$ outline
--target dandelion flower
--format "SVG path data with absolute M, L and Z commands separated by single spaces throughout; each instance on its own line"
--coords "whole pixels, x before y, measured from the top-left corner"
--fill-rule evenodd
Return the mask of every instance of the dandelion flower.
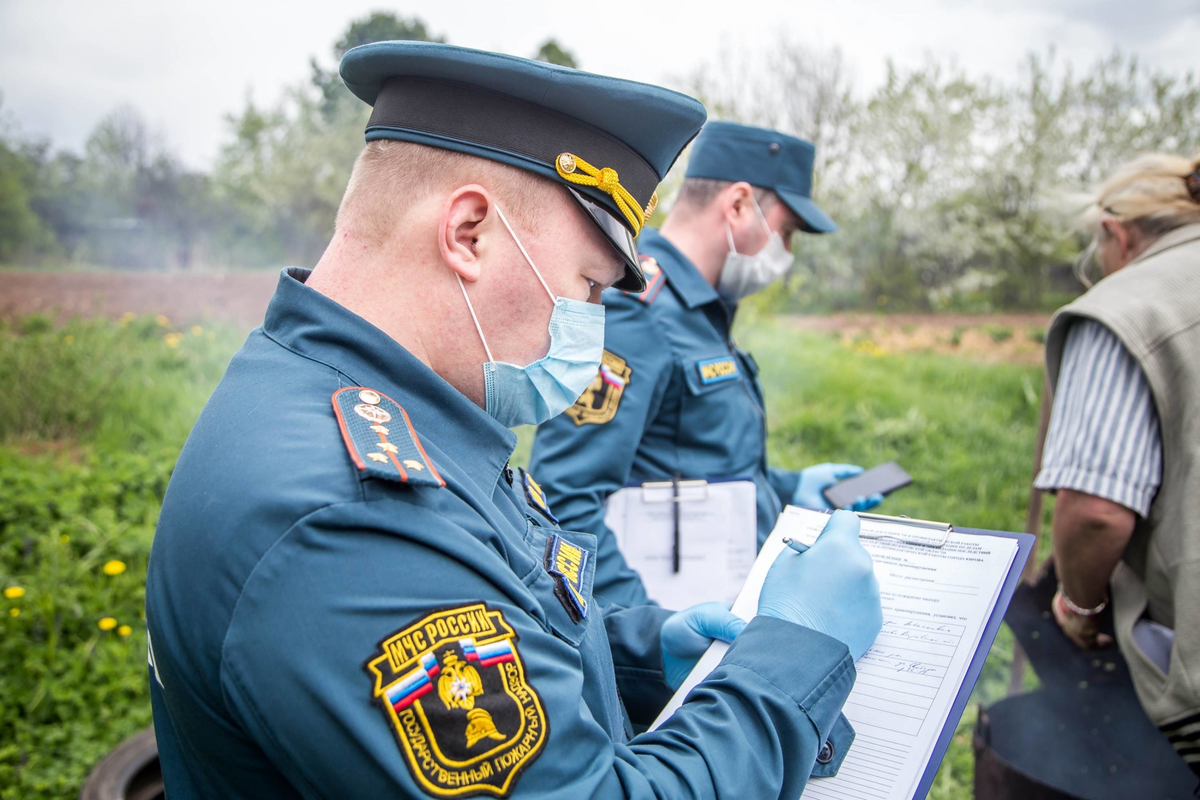
M 204 331 L 201 325 L 193 325 L 191 328 L 191 333 L 195 336 L 201 336 Z
M 103 571 L 106 575 L 115 576 L 122 574 L 127 568 L 125 563 L 119 560 L 111 560 L 103 566 Z
M 117 628 L 117 632 L 120 636 L 124 637 L 128 637 L 132 632 L 132 628 L 128 625 L 122 625 Z
M 65 544 L 69 543 L 70 539 L 69 535 L 63 533 L 60 537 L 60 541 L 64 544 Z
M 67 334 L 63 339 L 63 343 L 67 345 L 72 345 L 75 340 L 75 336 Z
M 168 347 L 174 349 L 179 345 L 183 338 L 182 334 L 175 332 L 169 332 L 164 337 L 164 341 Z
M 22 611 L 18 608 L 14 607 L 10 609 L 10 616 L 15 617 L 19 617 Z
M 12 600 L 13 599 L 19 599 L 25 595 L 26 591 L 23 587 L 15 586 L 11 586 L 6 588 L 5 588 L 3 593 L 5 598 Z
M 169 319 L 163 314 L 158 314 L 155 318 L 157 324 L 162 327 L 168 327 L 170 323 Z
M 117 622 L 115 618 L 111 617 L 106 617 L 98 620 L 98 626 L 101 631 L 110 631 L 117 627 Z

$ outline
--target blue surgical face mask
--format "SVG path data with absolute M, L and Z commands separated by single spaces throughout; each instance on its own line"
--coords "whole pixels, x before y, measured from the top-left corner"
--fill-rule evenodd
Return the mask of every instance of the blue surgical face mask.
M 563 412 L 572 405 L 595 378 L 600 366 L 604 340 L 604 306 L 555 296 L 546 283 L 501 210 L 496 206 L 498 215 L 554 305 L 549 324 L 550 346 L 546 356 L 524 367 L 494 360 L 461 278 L 459 283 L 488 358 L 484 366 L 486 412 L 507 428 L 528 424 L 537 425 Z

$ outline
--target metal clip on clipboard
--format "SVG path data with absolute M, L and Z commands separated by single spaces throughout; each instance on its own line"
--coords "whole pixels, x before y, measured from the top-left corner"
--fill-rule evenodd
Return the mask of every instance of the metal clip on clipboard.
M 647 503 L 669 501 L 673 503 L 672 519 L 673 523 L 672 573 L 678 574 L 680 570 L 681 552 L 681 518 L 680 503 L 687 501 L 706 500 L 708 481 L 701 479 L 682 481 L 677 475 L 672 481 L 645 482 L 641 485 L 643 501 Z M 698 496 L 685 497 L 681 491 L 685 489 L 703 489 Z M 653 490 L 671 489 L 670 496 L 658 497 L 653 495 Z
M 864 512 L 856 512 L 858 517 L 863 520 L 891 523 L 931 532 L 930 538 L 907 537 L 889 533 L 878 534 L 865 531 L 860 532 L 861 538 L 876 539 L 890 539 L 917 546 L 939 548 L 945 545 L 953 528 L 952 524 L 911 518 L 904 516 L 892 516 L 875 514 Z

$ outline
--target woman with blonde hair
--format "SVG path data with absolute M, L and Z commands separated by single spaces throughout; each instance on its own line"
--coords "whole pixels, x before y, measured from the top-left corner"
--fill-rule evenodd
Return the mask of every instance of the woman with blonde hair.
M 1054 314 L 1046 339 L 1047 376 L 1056 396 L 1037 487 L 1058 493 L 1053 526 L 1054 563 L 1060 583 L 1053 602 L 1053 615 L 1066 635 L 1085 649 L 1112 645 L 1112 638 L 1100 631 L 1101 612 L 1111 606 L 1113 631 L 1143 709 L 1194 771 L 1200 771 L 1200 159 L 1153 153 L 1131 161 L 1106 182 L 1084 219 L 1094 238 L 1089 259 L 1099 266 L 1104 276 L 1081 297 Z

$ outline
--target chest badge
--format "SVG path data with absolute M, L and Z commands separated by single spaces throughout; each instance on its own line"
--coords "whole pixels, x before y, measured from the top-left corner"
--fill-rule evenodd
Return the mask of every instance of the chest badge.
M 547 539 L 545 558 L 545 567 L 548 573 L 556 579 L 555 594 L 566 609 L 573 622 L 577 623 L 587 618 L 589 604 L 583 590 L 583 577 L 585 573 L 590 552 L 570 543 L 557 534 Z
M 548 506 L 544 492 L 540 486 L 524 468 L 519 468 L 524 492 L 528 503 L 535 508 L 552 523 L 558 524 L 559 520 L 553 515 Z
M 702 384 L 707 385 L 732 380 L 737 380 L 739 376 L 737 364 L 733 357 L 721 357 L 697 362 L 696 367 Z
M 367 476 L 421 486 L 440 487 L 446 484 L 429 459 L 404 409 L 389 397 L 374 390 L 358 387 L 346 387 L 334 393 L 332 402 L 344 442 L 356 467 Z
M 605 349 L 602 354 L 601 365 L 596 376 L 576 402 L 565 413 L 579 426 L 585 424 L 603 424 L 612 420 L 617 412 L 623 393 L 628 386 L 631 379 L 632 368 L 628 366 L 625 360 Z
M 373 680 L 372 701 L 384 711 L 414 780 L 431 796 L 448 797 L 474 793 L 507 798 L 521 771 L 541 754 L 547 737 L 547 718 L 539 695 L 527 682 L 517 646 L 518 636 L 504 618 L 503 613 L 482 603 L 434 611 L 384 639 L 363 668 Z

